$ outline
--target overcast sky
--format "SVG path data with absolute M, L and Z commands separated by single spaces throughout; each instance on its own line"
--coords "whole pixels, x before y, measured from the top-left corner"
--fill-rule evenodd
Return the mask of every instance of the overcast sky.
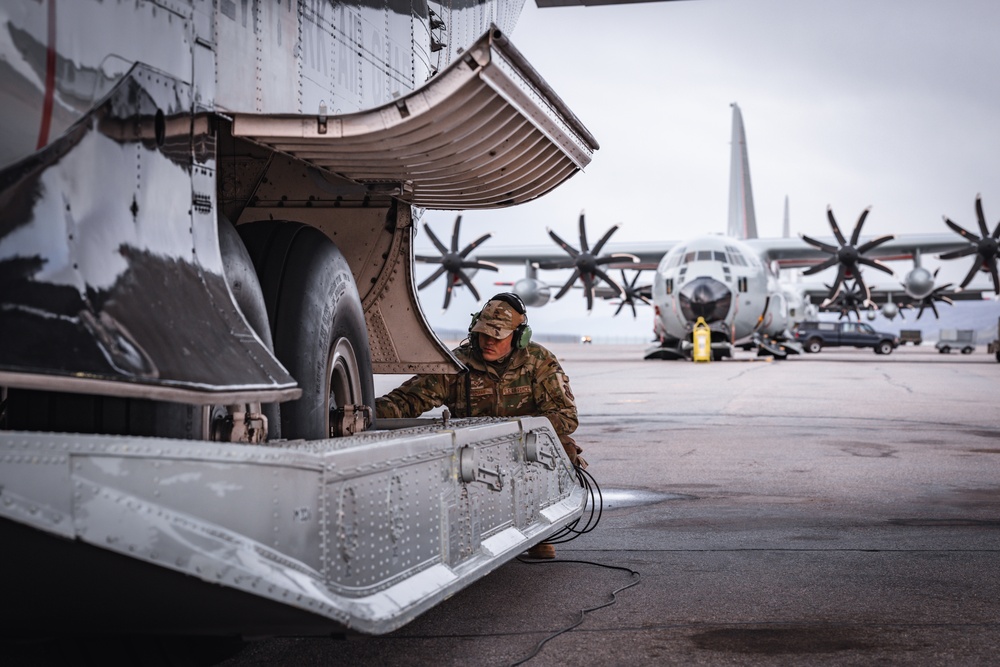
M 865 233 L 944 232 L 942 214 L 975 232 L 974 196 L 981 192 L 990 229 L 1000 220 L 1000 3 L 996 0 L 698 0 L 598 7 L 539 9 L 529 0 L 511 39 L 602 144 L 590 166 L 549 194 L 530 203 L 502 210 L 463 213 L 462 245 L 491 230 L 490 248 L 549 243 L 546 226 L 577 246 L 576 217 L 585 209 L 591 244 L 612 224 L 622 223 L 614 242 L 684 239 L 702 233 L 726 232 L 732 101 L 739 103 L 745 122 L 759 236 L 780 236 L 785 196 L 789 196 L 792 234 L 830 235 L 825 213 L 828 204 L 848 232 L 865 206 L 872 206 Z M 617 330 L 647 338 L 651 330 L 651 310 L 611 319 L 616 306 L 600 302 L 588 318 L 579 290 L 529 314 L 534 330 L 602 334 Z M 421 291 L 423 307 L 434 327 L 465 326 L 478 304 L 467 290 L 458 290 L 448 313 L 442 316 L 443 278 Z M 454 212 L 427 211 L 423 218 L 443 240 L 450 237 Z M 479 272 L 475 281 L 484 298 L 496 291 L 494 274 Z M 959 281 L 968 269 L 968 258 L 950 262 Z M 422 229 L 416 240 L 419 252 L 432 247 Z M 507 268 L 500 279 L 516 280 L 523 271 Z M 567 273 L 543 274 L 561 285 Z

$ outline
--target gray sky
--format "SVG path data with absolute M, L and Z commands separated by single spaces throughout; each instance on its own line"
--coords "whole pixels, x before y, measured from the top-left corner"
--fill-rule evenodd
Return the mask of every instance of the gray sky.
M 830 235 L 824 212 L 830 204 L 842 227 L 850 230 L 864 207 L 872 206 L 865 233 L 947 232 L 942 215 L 975 232 L 974 198 L 980 192 L 990 228 L 1000 220 L 1000 6 L 996 0 L 705 0 L 582 8 L 539 9 L 529 0 L 511 39 L 602 144 L 591 165 L 548 195 L 527 204 L 501 210 L 463 213 L 462 245 L 488 231 L 494 232 L 489 248 L 550 244 L 546 226 L 577 246 L 576 220 L 585 209 L 592 244 L 612 224 L 622 223 L 613 242 L 680 239 L 726 230 L 732 101 L 740 105 L 745 121 L 759 235 L 780 236 L 785 195 L 789 196 L 792 234 Z M 601 302 L 588 318 L 578 289 L 556 303 L 529 312 L 535 331 L 649 336 L 652 318 L 648 307 L 634 321 L 630 315 L 610 318 L 616 306 Z M 421 291 L 424 310 L 435 327 L 465 326 L 478 304 L 466 290 L 458 290 L 448 313 L 442 316 L 444 278 Z M 455 213 L 428 210 L 423 218 L 442 239 L 450 236 Z M 475 281 L 484 299 L 497 290 L 494 274 L 480 271 Z M 953 260 L 942 274 L 964 276 L 969 259 Z M 523 271 L 508 267 L 499 279 L 516 280 Z M 561 284 L 569 274 L 549 271 L 542 276 Z M 421 229 L 416 246 L 424 252 L 432 246 Z M 910 266 L 896 265 L 900 278 Z

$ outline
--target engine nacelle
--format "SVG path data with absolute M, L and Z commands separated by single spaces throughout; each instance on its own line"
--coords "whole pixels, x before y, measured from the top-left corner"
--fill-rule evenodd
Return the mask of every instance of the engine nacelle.
M 522 300 L 526 306 L 535 307 L 543 306 L 548 303 L 551 297 L 551 291 L 549 286 L 545 283 L 536 279 L 527 277 L 519 280 L 514 283 L 513 290 Z
M 897 305 L 890 301 L 883 305 L 880 310 L 881 314 L 887 319 L 891 321 L 899 314 L 899 310 Z
M 918 266 L 906 274 L 903 285 L 907 294 L 915 299 L 921 299 L 929 295 L 934 290 L 934 277 L 932 273 L 926 269 Z

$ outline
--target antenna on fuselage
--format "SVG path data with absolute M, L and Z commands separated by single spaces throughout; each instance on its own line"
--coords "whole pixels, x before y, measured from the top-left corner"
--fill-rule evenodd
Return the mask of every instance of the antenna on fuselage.
M 746 138 L 740 109 L 736 103 L 732 103 L 733 113 L 731 148 L 731 163 L 729 207 L 728 234 L 739 239 L 757 239 L 757 232 L 753 199 L 750 177 Z
M 784 203 L 783 233 L 783 238 L 790 238 L 790 222 L 789 203 L 789 199 L 787 195 L 786 195 Z

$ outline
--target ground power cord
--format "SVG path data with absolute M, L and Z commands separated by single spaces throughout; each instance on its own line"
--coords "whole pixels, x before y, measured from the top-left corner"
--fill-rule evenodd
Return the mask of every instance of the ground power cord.
M 630 573 L 632 579 L 629 583 L 612 591 L 609 600 L 601 604 L 580 610 L 578 619 L 568 626 L 556 631 L 540 640 L 528 655 L 515 662 L 511 662 L 511 667 L 521 665 L 534 658 L 549 641 L 576 628 L 584 621 L 588 613 L 613 605 L 617 602 L 617 594 L 640 583 L 641 577 L 639 572 L 623 566 L 617 566 L 585 560 L 528 560 L 518 557 L 519 562 L 530 565 L 584 564 L 612 570 L 617 570 Z M 593 476 L 580 467 L 575 467 L 576 473 L 582 486 L 587 490 L 590 510 L 582 529 L 578 525 L 584 517 L 582 516 L 545 541 L 550 544 L 563 544 L 591 531 L 597 527 L 603 512 L 603 499 L 599 486 Z

